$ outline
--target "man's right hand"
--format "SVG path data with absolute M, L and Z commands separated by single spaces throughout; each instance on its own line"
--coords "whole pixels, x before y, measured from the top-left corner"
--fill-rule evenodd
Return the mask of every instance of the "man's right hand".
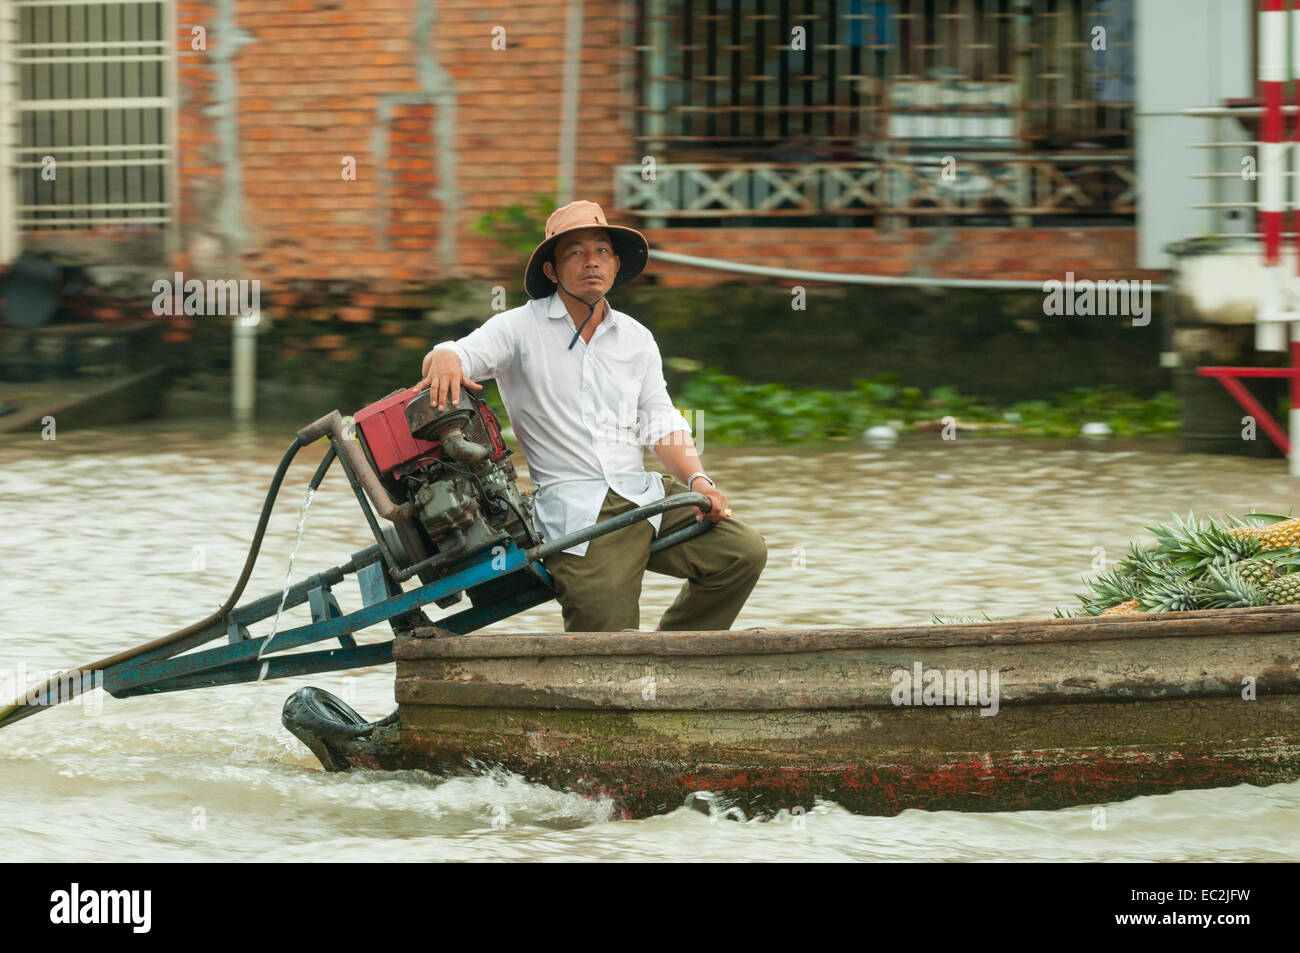
M 452 406 L 458 406 L 459 402 L 460 390 L 462 386 L 478 391 L 483 389 L 483 385 L 475 382 L 464 375 L 459 356 L 450 348 L 436 348 L 428 353 L 423 360 L 422 371 L 423 378 L 422 385 L 431 389 L 430 402 L 436 404 L 436 410 L 444 410 L 449 398 Z

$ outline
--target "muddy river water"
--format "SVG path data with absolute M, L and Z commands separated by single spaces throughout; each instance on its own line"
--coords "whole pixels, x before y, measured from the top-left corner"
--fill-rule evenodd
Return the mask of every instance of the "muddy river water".
M 394 707 L 391 667 L 57 708 L 0 731 L 0 829 L 7 831 L 6 860 L 891 859 L 1300 860 L 1300 784 L 1179 792 L 1106 805 L 1104 830 L 1089 805 L 1056 811 L 980 814 L 910 811 L 896 817 L 860 817 L 825 802 L 801 819 L 784 815 L 738 823 L 686 809 L 641 821 L 613 820 L 609 805 L 498 773 L 445 780 L 419 774 L 327 774 L 279 722 L 284 698 L 309 683 L 345 696 L 366 718 L 380 718 Z M 735 627 L 928 624 L 933 614 L 1035 619 L 1071 605 L 1098 555 L 1117 560 L 1149 523 L 1180 513 L 1287 512 L 1298 495 L 1282 461 L 1182 455 L 1165 446 L 937 438 L 882 450 L 855 443 L 810 449 L 704 447 L 706 465 L 737 513 L 767 536 L 770 563 Z M 237 578 L 269 479 L 293 428 L 233 432 L 224 425 L 159 422 L 109 430 L 4 437 L 0 443 L 0 664 L 7 703 L 13 681 L 95 659 L 164 634 L 215 610 Z M 294 578 L 338 564 L 371 541 L 354 499 L 336 466 L 309 509 Z M 320 450 L 301 452 L 282 495 L 246 598 L 278 590 L 293 545 L 299 505 Z M 676 592 L 678 580 L 647 574 L 641 628 L 651 629 Z M 497 624 L 501 631 L 556 631 L 563 625 L 553 602 Z M 361 605 L 351 580 L 335 589 L 345 611 Z

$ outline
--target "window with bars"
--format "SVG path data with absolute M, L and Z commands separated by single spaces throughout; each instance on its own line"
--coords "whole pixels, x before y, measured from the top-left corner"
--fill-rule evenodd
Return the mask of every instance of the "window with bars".
M 1133 155 L 1134 0 L 640 0 L 638 163 L 615 168 L 615 205 L 658 226 L 670 220 L 835 220 L 882 216 L 918 224 L 960 217 L 969 222 L 1027 225 L 1037 216 L 1131 223 L 1137 206 Z M 654 158 L 655 175 L 647 175 L 646 156 Z
M 8 228 L 18 233 L 39 230 L 81 230 L 109 225 L 161 228 L 171 222 L 171 99 L 170 4 L 163 0 L 9 0 L 5 15 L 7 93 L 0 106 L 9 125 L 7 151 L 14 206 Z
M 1130 148 L 1133 128 L 1132 0 L 640 0 L 640 140 L 652 151 L 670 160 L 716 156 L 841 160 L 870 157 L 922 143 L 1043 150 L 1088 147 Z M 1096 49 L 1096 28 L 1105 29 L 1105 49 Z

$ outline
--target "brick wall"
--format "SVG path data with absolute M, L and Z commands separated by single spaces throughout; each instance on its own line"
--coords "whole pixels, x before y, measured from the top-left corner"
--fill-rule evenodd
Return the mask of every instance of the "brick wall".
M 208 27 L 208 51 L 182 53 L 181 170 L 184 246 L 198 259 L 241 243 L 245 264 L 263 278 L 428 280 L 443 277 L 493 277 L 501 262 L 492 241 L 472 228 L 481 214 L 556 191 L 565 39 L 564 5 L 478 0 L 368 0 L 364 3 L 238 0 L 233 21 L 222 20 L 214 4 L 181 0 L 178 19 L 183 37 L 195 23 Z M 634 148 L 630 70 L 634 4 L 592 1 L 586 4 L 576 176 L 581 194 L 608 205 L 612 191 L 610 166 L 627 160 Z M 237 144 L 224 140 L 211 108 L 231 81 L 237 90 Z M 232 161 L 238 169 L 240 236 L 222 218 L 222 201 L 231 188 Z M 229 66 L 226 60 L 232 27 L 246 35 Z M 345 155 L 356 159 L 355 181 L 341 176 Z M 496 27 L 504 28 L 504 49 L 492 49 Z
M 513 292 L 520 278 L 473 225 L 482 214 L 556 190 L 565 44 L 564 4 L 499 0 L 373 0 L 355 5 L 309 0 L 237 0 L 233 21 L 223 21 L 215 4 L 181 0 L 178 20 L 183 37 L 194 24 L 207 24 L 209 50 L 183 53 L 180 171 L 185 248 L 199 251 L 242 241 L 245 266 L 273 288 L 278 278 L 431 280 L 448 277 L 504 280 Z M 1130 274 L 1136 258 L 1132 228 L 1054 229 L 715 229 L 670 228 L 650 233 L 653 245 L 667 250 L 758 263 L 888 275 L 1037 278 L 1066 271 Z M 635 3 L 588 0 L 583 27 L 576 193 L 611 207 L 613 165 L 636 160 Z M 238 142 L 224 141 L 212 112 L 225 82 L 236 88 Z M 667 283 L 709 284 L 727 276 L 655 262 L 652 270 Z M 238 236 L 230 235 L 222 204 L 234 180 L 239 183 Z M 356 159 L 356 180 L 346 181 L 340 175 L 344 155 Z M 226 65 L 232 27 L 246 38 Z M 504 49 L 493 49 L 494 29 L 504 28 Z
M 181 248 L 170 265 L 192 277 L 258 278 L 274 315 L 294 308 L 288 296 L 304 282 L 349 283 L 361 291 L 336 315 L 346 327 L 382 319 L 383 303 L 367 299 L 457 277 L 502 282 L 513 300 L 522 296 L 520 267 L 473 227 L 482 214 L 556 192 L 565 47 L 565 4 L 498 0 L 232 0 L 178 0 L 178 73 L 181 90 L 177 149 Z M 1078 277 L 1157 277 L 1137 272 L 1134 228 L 1021 229 L 723 228 L 676 227 L 649 231 L 653 248 L 757 264 L 896 276 L 1046 278 L 1074 270 Z M 586 0 L 581 55 L 580 112 L 576 149 L 576 194 L 612 208 L 612 166 L 640 159 L 636 134 L 635 3 L 628 0 Z M 755 279 L 652 261 L 647 276 L 666 285 L 686 286 Z M 169 322 L 168 340 L 188 339 L 193 321 L 180 315 Z M 190 49 L 195 26 L 206 29 L 206 50 Z M 343 176 L 345 156 L 355 160 L 355 180 Z M 504 28 L 504 49 L 493 49 L 494 28 Z M 612 214 L 613 220 L 640 227 L 640 219 Z

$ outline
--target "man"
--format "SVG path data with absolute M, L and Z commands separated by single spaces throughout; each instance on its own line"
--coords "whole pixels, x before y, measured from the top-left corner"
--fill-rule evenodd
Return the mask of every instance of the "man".
M 513 429 L 522 446 L 536 491 L 535 512 L 544 539 L 551 540 L 689 488 L 710 498 L 711 510 L 680 507 L 551 556 L 543 561 L 554 580 L 567 631 L 613 631 L 638 628 L 641 584 L 646 569 L 687 580 L 660 622 L 662 630 L 723 630 L 731 626 L 767 562 L 765 539 L 731 515 L 730 502 L 703 471 L 688 424 L 669 399 L 659 351 L 650 330 L 603 300 L 609 291 L 635 278 L 647 264 L 648 242 L 636 229 L 609 225 L 598 204 L 580 200 L 553 212 L 525 271 L 527 305 L 495 315 L 462 340 L 440 343 L 424 358 L 422 375 L 439 409 L 458 404 L 461 387 L 482 390 L 477 380 L 496 378 Z M 713 529 L 651 555 L 654 536 L 689 525 L 692 519 L 713 521 Z M 644 469 L 644 447 L 652 447 L 671 476 L 665 477 Z

